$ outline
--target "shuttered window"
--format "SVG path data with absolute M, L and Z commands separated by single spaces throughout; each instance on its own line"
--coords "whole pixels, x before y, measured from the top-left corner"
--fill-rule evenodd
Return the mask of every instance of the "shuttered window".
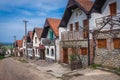
M 70 31 L 73 31 L 73 24 L 70 24 Z
M 116 7 L 116 1 L 115 3 L 109 4 L 110 11 L 110 15 L 113 15 L 111 16 L 116 15 L 117 11 L 117 7 L 116 9 L 117 5 Z
M 35 37 L 35 43 L 37 43 L 37 37 Z
M 79 31 L 79 22 L 76 22 L 75 25 L 75 31 Z
M 89 19 L 88 21 L 87 19 L 83 21 L 83 26 L 84 28 L 83 35 L 85 39 L 88 37 L 88 33 L 87 29 L 89 26 Z
M 107 46 L 106 39 L 99 39 L 97 40 L 98 44 L 98 48 L 107 48 Z
M 116 38 L 118 39 L 113 39 L 114 48 L 116 49 L 120 49 L 120 38 Z
M 87 55 L 88 51 L 87 52 L 87 48 L 80 48 L 80 54 L 83 55 Z

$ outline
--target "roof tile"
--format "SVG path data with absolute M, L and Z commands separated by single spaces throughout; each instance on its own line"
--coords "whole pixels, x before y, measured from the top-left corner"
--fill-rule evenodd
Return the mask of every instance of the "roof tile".
M 77 2 L 82 6 L 80 7 L 83 7 L 86 11 L 90 11 L 93 5 L 93 2 L 90 0 L 74 0 Z
M 47 20 L 50 26 L 54 32 L 56 36 L 59 36 L 58 26 L 59 26 L 61 20 L 60 19 L 52 18 L 47 18 Z

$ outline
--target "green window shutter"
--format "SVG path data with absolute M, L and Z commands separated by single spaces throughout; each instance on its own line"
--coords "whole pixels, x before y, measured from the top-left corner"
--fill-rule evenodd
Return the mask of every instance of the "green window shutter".
M 52 41 L 53 37 L 53 31 L 50 31 L 50 38 Z

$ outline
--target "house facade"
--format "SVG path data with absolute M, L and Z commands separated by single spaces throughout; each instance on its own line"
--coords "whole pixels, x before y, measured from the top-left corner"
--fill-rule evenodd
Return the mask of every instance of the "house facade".
M 58 31 L 58 27 L 60 23 L 60 19 L 51 18 L 47 18 L 45 22 L 45 23 L 42 35 L 42 43 L 45 47 L 45 52 L 46 60 L 51 62 L 58 61 L 59 61 L 59 47 L 58 38 L 59 34 Z
M 120 0 L 96 0 L 92 9 L 91 17 L 90 22 L 91 30 L 95 31 L 95 32 L 93 36 L 95 39 L 96 46 L 94 46 L 95 52 L 95 57 L 94 62 L 95 64 L 99 64 L 107 67 L 114 68 L 120 68 L 120 8 L 119 3 L 120 5 Z
M 28 31 L 27 40 L 27 45 L 26 43 L 27 47 L 26 45 L 27 51 L 27 55 L 29 58 L 33 58 L 33 38 L 32 40 L 33 35 L 33 31 Z
M 33 33 L 33 57 L 34 55 L 36 59 L 40 59 L 40 56 L 39 47 L 41 43 L 40 38 L 41 38 L 41 34 L 43 29 L 41 28 L 34 28 Z
M 60 56 L 61 62 L 66 63 L 70 63 L 70 59 L 69 59 L 72 54 L 76 54 L 79 55 L 82 62 L 83 67 L 88 65 L 88 34 L 87 29 L 89 26 L 89 13 L 93 5 L 93 4 L 94 3 L 89 0 L 69 0 L 65 11 L 59 27 L 59 32 L 60 48 Z
M 22 44 L 23 54 L 25 56 L 27 56 L 26 48 L 26 44 L 27 38 L 26 36 L 23 36 L 22 40 Z
M 19 57 L 23 57 L 23 51 L 22 44 L 22 40 L 16 40 L 15 45 L 15 49 L 14 54 L 17 58 L 17 55 Z

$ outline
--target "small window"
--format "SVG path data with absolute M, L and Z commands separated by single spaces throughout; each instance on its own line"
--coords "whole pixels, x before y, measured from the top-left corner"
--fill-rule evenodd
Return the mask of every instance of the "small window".
M 35 37 L 35 43 L 37 43 L 37 37 Z
M 87 39 L 88 37 L 88 32 L 86 31 L 83 32 L 84 39 Z
M 24 46 L 26 46 L 26 42 L 24 42 Z
M 86 39 L 88 37 L 88 33 L 87 29 L 89 26 L 89 20 L 87 19 L 86 18 L 83 22 L 84 29 L 83 32 L 83 37 Z
M 79 31 L 79 22 L 76 22 L 75 25 L 75 31 Z
M 47 55 L 49 55 L 49 49 L 47 47 Z
M 98 48 L 107 48 L 106 39 L 99 39 L 97 40 L 98 44 Z
M 87 48 L 80 48 L 80 54 L 83 55 L 87 55 L 88 51 Z
M 70 31 L 73 31 L 73 24 L 70 24 Z
M 54 51 L 55 50 L 51 49 L 51 56 L 54 56 Z
M 120 38 L 115 38 L 117 39 L 113 39 L 114 48 L 116 49 L 120 49 Z
M 117 8 L 116 3 L 117 2 L 113 2 L 115 3 L 109 4 L 110 11 L 110 15 L 114 16 L 114 14 L 115 16 L 117 12 L 116 8 L 117 10 L 116 6 Z

